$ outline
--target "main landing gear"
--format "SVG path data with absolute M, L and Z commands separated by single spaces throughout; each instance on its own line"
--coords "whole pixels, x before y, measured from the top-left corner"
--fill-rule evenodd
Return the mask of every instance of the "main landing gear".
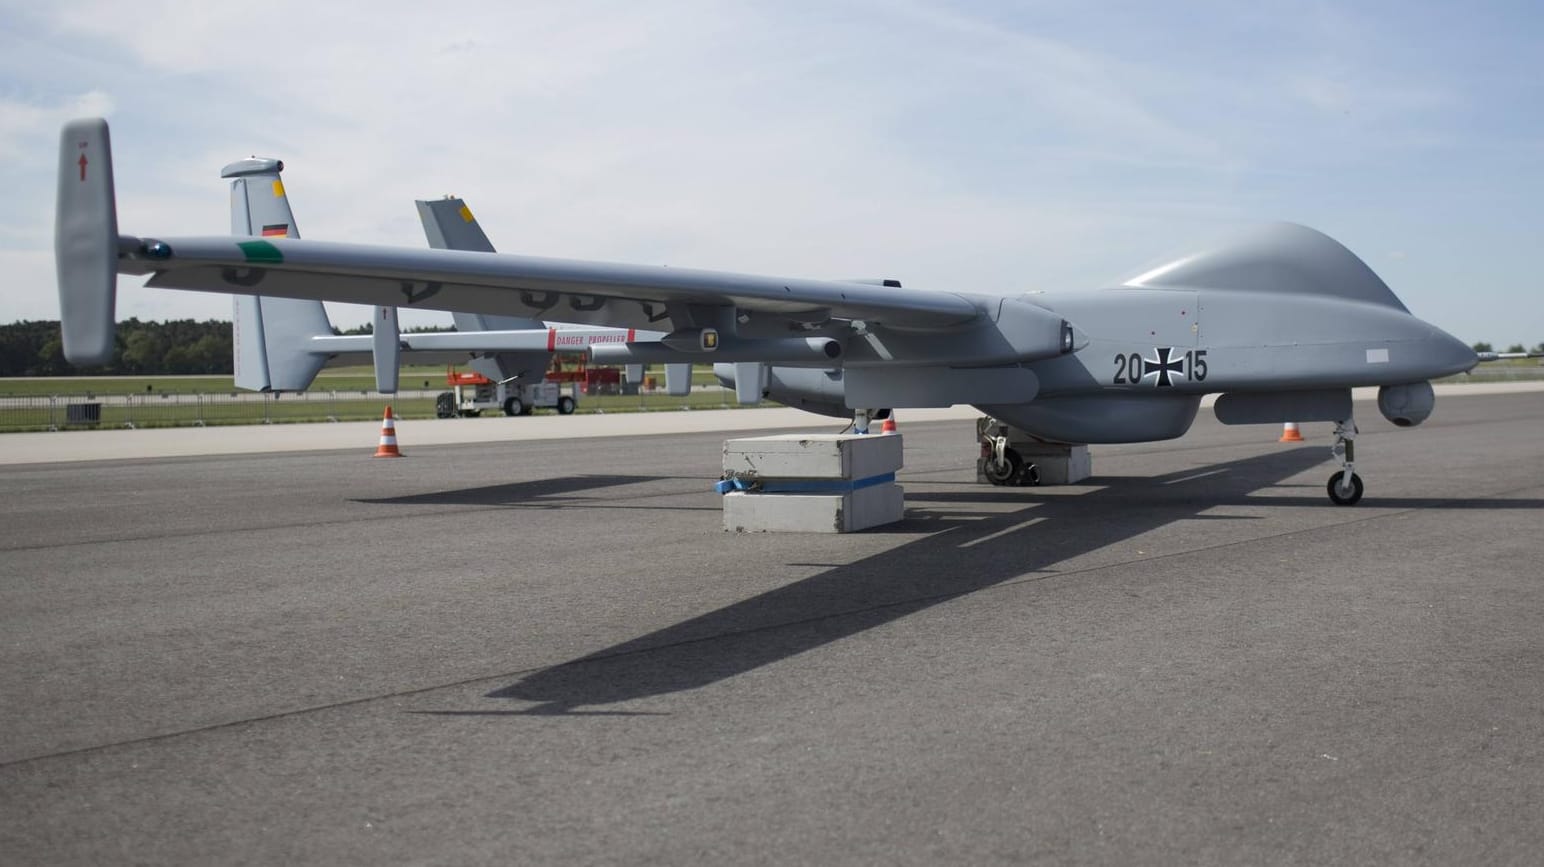
M 982 435 L 983 476 L 995 486 L 1036 486 L 1040 484 L 1040 474 L 1037 466 L 1027 461 L 1016 451 L 1008 445 L 1008 437 L 1004 435 Z
M 1343 468 L 1330 477 L 1327 487 L 1327 491 L 1331 501 L 1337 505 L 1347 506 L 1356 504 L 1363 496 L 1364 486 L 1362 480 L 1354 471 L 1354 439 L 1358 432 L 1354 420 L 1349 418 L 1342 422 L 1337 422 L 1334 431 L 1335 441 L 1331 448 L 1332 458 Z

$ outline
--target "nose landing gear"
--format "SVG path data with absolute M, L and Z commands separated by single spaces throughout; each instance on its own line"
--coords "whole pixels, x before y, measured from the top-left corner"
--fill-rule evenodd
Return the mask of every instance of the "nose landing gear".
M 1354 439 L 1358 432 L 1353 419 L 1349 418 L 1342 422 L 1337 422 L 1334 431 L 1335 441 L 1331 448 L 1331 457 L 1343 468 L 1331 476 L 1327 486 L 1328 495 L 1333 503 L 1344 506 L 1355 505 L 1363 496 L 1364 486 L 1362 480 L 1354 471 Z

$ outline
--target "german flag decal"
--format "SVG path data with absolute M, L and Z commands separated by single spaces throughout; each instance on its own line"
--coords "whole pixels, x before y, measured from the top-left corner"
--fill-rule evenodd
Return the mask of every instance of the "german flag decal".
M 287 224 L 272 224 L 263 226 L 261 233 L 262 237 L 283 237 L 287 236 L 289 228 Z

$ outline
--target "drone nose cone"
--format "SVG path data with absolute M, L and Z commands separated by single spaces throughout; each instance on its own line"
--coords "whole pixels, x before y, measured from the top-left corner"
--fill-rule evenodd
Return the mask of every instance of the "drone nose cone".
M 1477 354 L 1471 347 L 1441 329 L 1432 327 L 1426 350 L 1427 361 L 1438 372 L 1432 373 L 1432 378 L 1466 372 L 1473 368 L 1479 361 Z

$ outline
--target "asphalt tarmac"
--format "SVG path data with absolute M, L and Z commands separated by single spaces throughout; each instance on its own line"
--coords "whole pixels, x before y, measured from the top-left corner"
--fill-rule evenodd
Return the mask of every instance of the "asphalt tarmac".
M 1094 479 L 1067 488 L 1001 489 L 975 484 L 971 421 L 905 422 L 907 520 L 854 536 L 724 534 L 715 493 L 723 433 L 685 433 L 614 437 L 430 446 L 403 437 L 404 460 L 371 460 L 372 440 L 348 450 L 0 465 L 0 864 L 222 863 L 1095 863 L 1538 863 L 1544 830 L 1544 392 L 1442 398 L 1426 426 L 1398 431 L 1360 402 L 1359 466 L 1367 497 L 1352 509 L 1328 504 L 1328 425 L 1305 424 L 1306 445 L 1280 445 L 1270 427 L 1222 428 L 1205 410 L 1189 436 L 1170 443 L 1094 448 Z

